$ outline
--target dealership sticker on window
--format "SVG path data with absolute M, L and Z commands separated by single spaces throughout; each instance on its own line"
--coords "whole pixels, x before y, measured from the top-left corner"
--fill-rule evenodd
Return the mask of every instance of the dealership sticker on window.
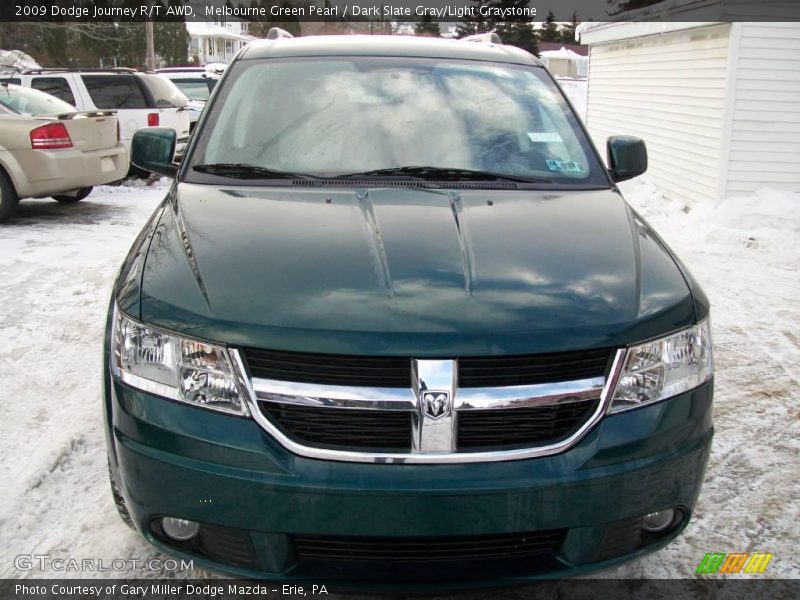
M 545 160 L 549 170 L 570 173 L 580 173 L 583 169 L 579 164 L 573 161 L 551 160 Z
M 528 132 L 528 136 L 531 141 L 537 143 L 563 143 L 561 136 L 556 132 Z

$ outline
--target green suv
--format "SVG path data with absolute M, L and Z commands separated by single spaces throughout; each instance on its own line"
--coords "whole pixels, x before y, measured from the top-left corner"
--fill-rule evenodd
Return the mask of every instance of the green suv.
M 112 488 L 121 515 L 159 549 L 238 576 L 372 588 L 442 589 L 573 575 L 605 567 L 662 547 L 687 527 L 700 490 L 712 440 L 713 363 L 707 297 L 670 249 L 623 198 L 614 183 L 644 172 L 648 161 L 642 140 L 623 136 L 608 139 L 608 169 L 557 84 L 534 56 L 489 38 L 464 41 L 374 36 L 297 37 L 273 30 L 269 38 L 243 48 L 216 87 L 179 168 L 171 164 L 175 133 L 166 129 L 142 129 L 133 140 L 132 161 L 148 170 L 176 176 L 171 189 L 134 244 L 116 282 L 108 319 L 104 401 Z

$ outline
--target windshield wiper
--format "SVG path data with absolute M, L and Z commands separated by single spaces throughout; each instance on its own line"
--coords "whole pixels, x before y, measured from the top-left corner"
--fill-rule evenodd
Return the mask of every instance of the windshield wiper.
M 192 167 L 194 171 L 225 177 L 244 179 L 315 179 L 314 176 L 304 174 L 275 170 L 250 164 L 240 163 L 215 163 L 213 164 L 206 164 L 196 165 Z
M 535 177 L 524 177 L 486 171 L 444 167 L 422 166 L 404 166 L 399 167 L 379 169 L 356 173 L 351 173 L 338 176 L 340 178 L 350 178 L 404 175 L 427 180 L 454 181 L 461 180 L 484 181 L 508 181 L 528 183 L 550 183 L 551 179 Z

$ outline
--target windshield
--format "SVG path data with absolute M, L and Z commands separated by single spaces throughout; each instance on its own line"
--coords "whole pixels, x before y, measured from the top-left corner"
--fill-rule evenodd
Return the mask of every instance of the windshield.
M 235 165 L 315 176 L 333 176 L 364 173 L 370 176 L 385 176 L 390 173 L 369 173 L 412 166 L 428 168 L 414 172 L 436 177 L 431 168 L 495 173 L 519 178 L 557 183 L 608 185 L 605 176 L 571 110 L 544 69 L 502 63 L 390 57 L 337 57 L 333 58 L 248 60 L 235 62 L 212 107 L 191 162 L 197 171 L 212 172 L 207 165 Z M 210 181 L 188 168 L 187 180 Z
M 212 78 L 180 78 L 170 77 L 170 79 L 190 100 L 206 101 L 208 98 L 216 80 Z
M 188 102 L 186 97 L 168 78 L 158 75 L 149 74 L 141 76 L 152 95 L 155 102 L 155 108 L 186 107 Z
M 27 115 L 59 114 L 76 112 L 75 108 L 69 104 L 49 94 L 33 89 L 12 85 L 0 86 L 0 103 L 16 112 Z

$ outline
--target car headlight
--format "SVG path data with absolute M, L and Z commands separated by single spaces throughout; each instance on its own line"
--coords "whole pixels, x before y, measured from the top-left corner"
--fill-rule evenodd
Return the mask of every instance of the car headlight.
M 619 412 L 662 400 L 695 388 L 712 377 L 714 369 L 709 321 L 707 319 L 698 325 L 666 337 L 633 347 L 628 350 L 624 366 L 616 387 L 608 413 Z
M 132 387 L 151 393 L 204 408 L 239 415 L 250 415 L 234 372 L 227 350 L 223 347 L 187 338 L 159 329 L 146 326 L 127 317 L 115 307 L 110 358 L 113 372 L 120 380 Z

